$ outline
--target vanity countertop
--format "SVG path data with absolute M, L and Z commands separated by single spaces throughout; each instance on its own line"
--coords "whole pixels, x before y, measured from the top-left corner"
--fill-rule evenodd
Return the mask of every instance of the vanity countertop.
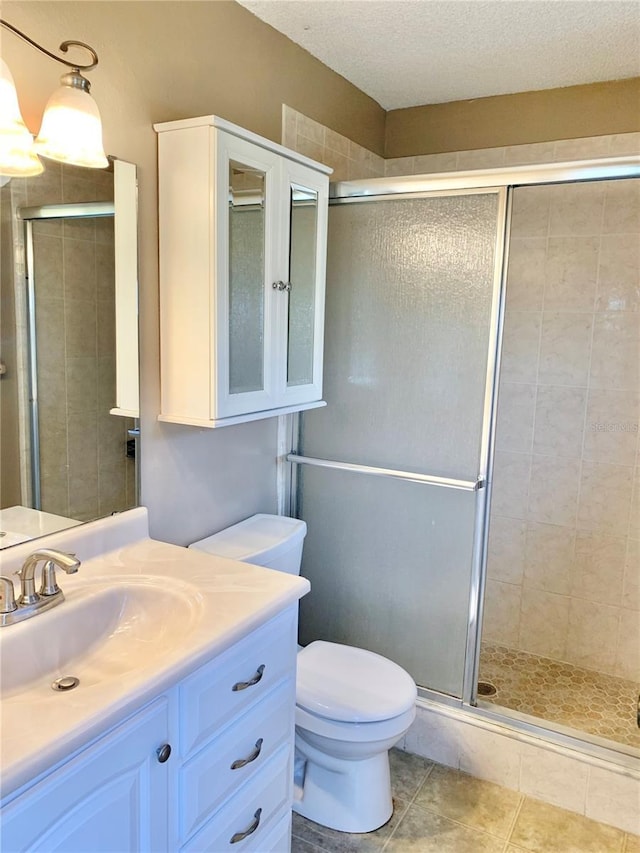
M 147 661 L 128 665 L 118 678 L 88 678 L 72 691 L 62 694 L 51 689 L 52 677 L 74 673 L 73 661 L 62 671 L 38 679 L 17 692 L 10 692 L 2 699 L 0 739 L 1 792 L 3 801 L 65 759 L 243 637 L 287 606 L 294 605 L 310 588 L 306 579 L 152 540 L 146 534 L 146 511 L 138 509 L 122 515 L 124 525 L 129 524 L 129 534 L 119 534 L 118 522 L 111 519 L 80 527 L 74 543 L 72 530 L 48 539 L 38 540 L 38 548 L 74 549 L 83 562 L 77 575 L 60 577 L 66 600 L 57 607 L 18 624 L 0 629 L 0 655 L 39 654 L 29 630 L 30 623 L 55 618 L 64 626 L 64 608 L 80 600 L 95 583 L 113 580 L 113 585 L 124 582 L 133 588 L 159 584 L 166 578 L 168 591 L 175 590 L 182 605 L 187 602 L 188 629 L 180 632 L 177 640 Z M 108 540 L 119 543 L 112 551 L 103 547 Z M 103 544 L 98 546 L 90 528 L 94 527 Z M 111 537 L 102 531 L 105 526 L 115 534 Z M 126 655 L 126 647 L 122 643 L 119 655 Z M 135 513 L 132 521 L 123 518 Z M 45 622 L 38 623 L 42 633 Z M 3 564 L 2 574 L 9 574 Z

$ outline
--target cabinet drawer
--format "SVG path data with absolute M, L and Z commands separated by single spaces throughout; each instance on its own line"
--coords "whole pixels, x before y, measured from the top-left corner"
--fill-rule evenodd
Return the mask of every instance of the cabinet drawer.
M 259 853 L 290 853 L 291 849 L 291 812 L 288 812 L 273 828 L 267 837 L 262 840 Z
M 275 823 L 290 806 L 292 768 L 290 759 L 291 750 L 288 745 L 281 748 L 275 756 L 227 803 L 225 807 L 206 824 L 193 838 L 180 848 L 183 853 L 249 853 L 254 850 L 264 853 L 264 841 L 268 838 Z
M 259 629 L 186 679 L 180 688 L 181 754 L 186 757 L 216 735 L 218 730 L 247 710 L 252 703 L 260 699 L 286 675 L 295 672 L 296 639 L 295 635 L 296 609 L 292 608 Z
M 263 767 L 283 744 L 292 743 L 294 719 L 295 695 L 295 681 L 289 679 L 245 714 L 185 765 L 180 772 L 180 837 L 186 839 L 213 814 L 222 802 Z

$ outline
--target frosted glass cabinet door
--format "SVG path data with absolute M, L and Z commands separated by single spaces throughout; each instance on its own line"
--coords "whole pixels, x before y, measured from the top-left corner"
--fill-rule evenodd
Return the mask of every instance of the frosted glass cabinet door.
M 299 466 L 298 513 L 308 524 L 301 572 L 311 580 L 311 592 L 301 604 L 301 642 L 322 639 L 370 648 L 405 666 L 420 686 L 460 697 L 463 687 L 477 514 L 483 494 L 474 489 L 485 464 L 482 455 L 487 368 L 497 301 L 494 283 L 499 260 L 502 199 L 498 191 L 475 192 L 346 202 L 330 207 L 327 276 L 324 397 L 328 407 L 302 415 L 298 453 L 307 457 L 463 482 L 466 490 L 349 471 Z
M 314 320 L 315 310 L 318 197 L 317 192 L 300 187 L 290 186 L 290 258 L 289 262 L 290 276 L 287 346 L 287 386 L 309 385 L 313 380 L 314 356 Z

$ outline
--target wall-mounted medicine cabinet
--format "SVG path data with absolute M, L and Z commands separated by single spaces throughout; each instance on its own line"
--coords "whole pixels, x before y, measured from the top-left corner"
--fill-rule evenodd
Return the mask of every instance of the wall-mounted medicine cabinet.
M 208 427 L 216 427 L 321 406 L 328 183 L 329 168 L 214 116 L 156 124 L 159 149 L 159 175 L 161 366 L 162 399 L 159 420 Z

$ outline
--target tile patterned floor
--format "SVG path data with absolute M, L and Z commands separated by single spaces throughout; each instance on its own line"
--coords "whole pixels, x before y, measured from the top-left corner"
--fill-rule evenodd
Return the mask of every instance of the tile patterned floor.
M 390 754 L 394 813 L 390 821 L 375 832 L 361 835 L 342 833 L 318 825 L 294 813 L 293 821 L 292 853 L 454 853 L 640 853 L 640 838 L 611 827 L 536 800 L 408 753 L 392 750 Z
M 497 689 L 496 695 L 488 699 L 496 704 L 621 743 L 640 748 L 640 731 L 636 722 L 637 706 L 640 684 L 501 646 L 482 643 L 479 680 L 491 682 Z

